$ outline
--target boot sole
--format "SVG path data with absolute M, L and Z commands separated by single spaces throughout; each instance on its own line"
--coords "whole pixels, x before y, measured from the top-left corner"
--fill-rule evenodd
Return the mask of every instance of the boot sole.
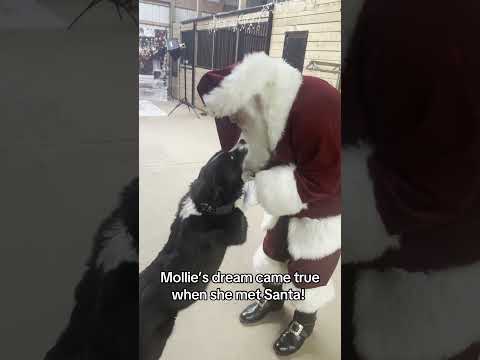
M 276 355 L 286 359 L 291 355 L 293 360 L 294 356 L 293 358 L 294 355 L 298 355 L 301 351 L 303 346 L 296 351 L 289 353 L 284 353 L 278 352 L 274 346 L 273 345 L 273 349 Z
M 279 352 L 275 346 L 275 342 L 274 342 L 272 347 L 276 355 L 285 358 L 290 357 L 288 356 L 299 355 L 297 354 L 301 352 L 302 348 L 303 350 L 304 343 L 295 351 L 294 352 L 286 353 Z M 293 360 L 293 357 L 292 358 Z

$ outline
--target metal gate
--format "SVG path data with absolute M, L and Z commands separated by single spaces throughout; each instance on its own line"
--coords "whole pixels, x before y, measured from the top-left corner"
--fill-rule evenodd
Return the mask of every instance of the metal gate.
M 217 29 L 214 31 L 204 28 L 198 29 L 198 25 L 213 20 L 212 16 L 183 21 L 182 24 L 186 24 L 193 23 L 193 29 L 181 31 L 181 41 L 185 43 L 187 49 L 185 56 L 188 62 L 187 69 L 191 75 L 191 93 L 192 105 L 195 105 L 195 68 L 212 69 L 220 69 L 242 60 L 246 54 L 254 52 L 265 51 L 268 55 L 270 48 L 270 44 L 273 16 L 272 11 L 268 11 L 265 17 L 258 19 L 253 23 L 248 26 L 233 28 L 226 27 Z M 262 6 L 258 7 L 239 10 L 217 15 L 216 18 L 229 17 L 236 17 L 247 14 L 261 12 Z M 273 3 L 270 9 L 273 10 Z

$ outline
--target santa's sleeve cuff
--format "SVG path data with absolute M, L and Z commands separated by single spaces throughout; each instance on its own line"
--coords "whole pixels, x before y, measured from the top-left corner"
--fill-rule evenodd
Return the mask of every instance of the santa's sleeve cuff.
M 298 192 L 294 173 L 296 168 L 292 165 L 272 167 L 271 169 L 258 172 L 255 177 L 255 184 L 258 201 L 269 214 L 276 216 L 293 215 L 298 213 L 302 210 L 307 208 L 307 205 L 303 203 Z

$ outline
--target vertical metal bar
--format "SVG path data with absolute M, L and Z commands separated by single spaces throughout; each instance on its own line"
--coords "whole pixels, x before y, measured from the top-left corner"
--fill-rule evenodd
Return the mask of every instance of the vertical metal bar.
M 171 0 L 170 3 L 169 17 L 170 23 L 169 30 L 170 34 L 169 34 L 168 38 L 173 38 L 174 34 L 175 13 L 176 1 L 177 0 Z M 168 89 L 168 93 L 170 97 L 174 98 L 173 91 L 173 69 L 174 65 L 172 60 L 170 56 L 168 59 L 169 70 Z M 178 78 L 178 73 L 177 76 Z
M 197 40 L 197 22 L 198 21 L 194 20 L 193 25 L 193 49 L 192 78 L 192 84 L 191 88 L 192 94 L 192 101 L 191 103 L 193 107 L 195 104 L 195 75 L 197 60 L 196 42 Z
M 213 69 L 214 63 L 215 47 L 215 35 L 216 31 L 212 31 L 212 47 L 211 64 L 211 69 Z
M 274 4 L 272 3 L 270 8 L 268 20 L 267 35 L 266 43 L 265 48 L 266 54 L 269 55 L 270 51 L 271 38 L 272 34 L 273 18 Z
M 282 54 L 282 58 L 285 60 L 287 59 L 288 55 L 288 41 L 290 33 L 291 32 L 285 32 L 284 37 L 284 41 Z
M 244 50 L 243 49 L 244 46 L 243 41 L 240 41 L 241 36 L 242 38 L 242 34 L 240 30 L 241 29 L 236 30 L 238 31 L 237 48 L 238 52 L 237 57 L 237 61 L 241 59 L 240 58 L 241 54 L 243 54 Z M 242 46 L 242 53 L 239 52 Z

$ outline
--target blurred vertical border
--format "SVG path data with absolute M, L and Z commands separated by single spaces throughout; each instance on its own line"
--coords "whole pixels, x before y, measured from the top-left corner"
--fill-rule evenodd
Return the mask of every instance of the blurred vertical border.
M 123 215 L 126 189 L 138 175 L 138 32 L 135 3 L 123 2 L 119 9 L 113 1 L 102 1 L 87 12 L 68 30 L 69 25 L 90 4 L 90 0 L 27 0 L 23 1 L 5 0 L 0 3 L 0 65 L 1 73 L 0 90 L 0 162 L 1 166 L 0 207 L 3 239 L 0 246 L 1 279 L 3 287 L 0 312 L 3 354 L 9 358 L 24 359 L 43 359 L 71 322 L 72 311 L 87 294 L 105 300 L 97 306 L 116 311 L 122 307 L 132 323 L 138 315 L 137 307 L 124 307 L 136 301 L 138 284 L 138 258 L 129 253 L 116 258 L 109 252 L 98 258 L 104 244 L 98 236 L 113 237 L 112 232 L 102 231 L 105 221 L 117 217 L 120 231 L 132 246 L 129 250 L 135 251 L 135 224 L 126 224 L 130 220 L 138 222 L 138 186 L 137 191 L 137 214 L 127 211 L 129 220 Z M 126 300 L 122 296 L 108 297 L 113 292 L 104 287 L 101 294 L 82 290 L 80 284 L 92 274 L 91 269 L 97 269 L 97 279 L 111 278 L 110 268 L 123 262 L 136 271 L 128 282 L 134 297 Z M 118 349 L 137 351 L 137 329 L 134 325 L 130 342 L 118 344 Z M 130 199 L 130 206 L 135 207 L 135 200 Z

